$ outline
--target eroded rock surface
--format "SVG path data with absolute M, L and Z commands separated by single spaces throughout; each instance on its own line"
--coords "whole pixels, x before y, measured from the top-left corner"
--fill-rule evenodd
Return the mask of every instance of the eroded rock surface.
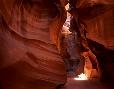
M 3 89 L 54 89 L 57 85 L 66 83 L 66 72 L 65 68 L 64 63 L 55 45 L 58 45 L 56 39 L 53 40 L 50 38 L 50 34 L 53 34 L 54 37 L 58 38 L 58 30 L 61 30 L 60 29 L 62 25 L 65 20 L 65 15 L 64 17 L 65 12 L 63 7 L 64 3 L 63 1 L 58 1 L 58 2 L 51 0 L 1 0 L 0 3 L 0 60 L 1 58 L 0 67 L 0 82 Z M 54 23 L 54 27 L 52 26 Z

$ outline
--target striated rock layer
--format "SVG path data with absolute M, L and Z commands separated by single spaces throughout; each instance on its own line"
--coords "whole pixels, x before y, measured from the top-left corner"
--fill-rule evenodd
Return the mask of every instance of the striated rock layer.
M 58 47 L 57 41 L 58 43 L 58 31 L 61 27 L 65 20 L 65 14 L 63 6 L 65 5 L 65 1 L 63 0 L 58 2 L 51 0 L 0 0 L 0 60 L 1 58 L 0 67 L 0 85 L 1 85 L 3 89 L 54 89 L 57 85 L 66 83 L 66 72 L 65 68 L 64 63 L 58 52 L 55 43 Z M 51 33 L 51 37 L 50 39 L 50 35 Z

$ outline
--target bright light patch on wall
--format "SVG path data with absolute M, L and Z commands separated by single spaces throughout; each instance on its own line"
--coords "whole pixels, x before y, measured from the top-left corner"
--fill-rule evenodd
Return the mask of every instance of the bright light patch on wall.
M 70 21 L 71 17 L 70 13 L 67 12 L 67 18 L 64 24 L 62 29 L 62 33 L 66 35 L 73 33 L 72 32 L 71 33 L 69 29 L 70 27 Z M 66 10 L 70 9 L 69 8 L 69 2 L 65 7 Z
M 69 2 L 65 7 L 66 10 L 70 9 L 69 8 Z
M 76 80 L 88 80 L 87 76 L 84 74 L 82 73 L 75 78 L 73 79 Z

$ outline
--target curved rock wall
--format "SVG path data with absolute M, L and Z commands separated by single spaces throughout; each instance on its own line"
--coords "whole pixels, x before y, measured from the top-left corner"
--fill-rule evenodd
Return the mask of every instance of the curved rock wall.
M 61 58 L 57 48 L 52 40 L 51 41 L 50 35 L 50 31 L 56 33 L 57 33 L 65 19 L 65 18 L 66 17 L 61 14 L 65 14 L 62 5 L 66 4 L 65 3 L 64 0 L 60 1 L 61 2 L 56 2 L 52 0 L 1 0 L 0 3 L 0 60 L 1 58 L 0 67 L 0 85 L 5 89 L 54 89 L 57 85 L 66 83 L 66 71 L 63 60 Z M 54 40 L 58 47 L 57 40 L 56 38 L 55 40 Z M 55 37 L 58 38 L 58 34 L 54 34 Z M 54 24 L 54 26 L 51 25 Z
M 113 21 L 114 21 L 113 17 L 114 9 L 114 1 L 112 0 L 77 0 L 70 0 L 75 2 L 75 4 L 77 12 L 74 12 L 78 15 L 79 23 L 85 25 L 86 29 L 85 36 L 89 39 L 91 39 L 88 42 L 90 47 L 93 52 L 97 57 L 98 60 L 101 73 L 101 77 L 106 80 L 112 79 L 113 81 L 114 79 L 114 74 L 113 70 L 114 66 L 113 60 L 114 56 L 113 57 L 114 53 L 114 29 L 113 31 L 114 26 Z M 74 16 L 77 17 L 76 15 Z
M 80 18 L 84 18 L 82 20 L 84 21 L 87 26 L 86 33 L 87 38 L 91 40 L 88 40 L 89 45 L 91 45 L 90 47 L 93 52 L 97 57 L 99 64 L 101 74 L 101 78 L 104 80 L 114 80 L 114 70 L 113 72 L 114 65 L 113 61 L 114 57 L 114 32 L 113 28 L 114 26 L 113 22 L 114 22 L 113 16 L 114 10 L 114 4 L 112 0 L 93 0 L 93 2 L 92 2 L 87 5 L 84 6 L 88 6 L 84 8 L 86 9 L 83 8 L 85 7 L 83 7 L 79 9 L 81 13 L 80 14 Z

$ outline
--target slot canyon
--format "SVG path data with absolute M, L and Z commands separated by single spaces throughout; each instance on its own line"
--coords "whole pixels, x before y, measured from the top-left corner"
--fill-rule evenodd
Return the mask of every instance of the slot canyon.
M 114 0 L 0 0 L 0 89 L 114 89 L 114 46 Z

